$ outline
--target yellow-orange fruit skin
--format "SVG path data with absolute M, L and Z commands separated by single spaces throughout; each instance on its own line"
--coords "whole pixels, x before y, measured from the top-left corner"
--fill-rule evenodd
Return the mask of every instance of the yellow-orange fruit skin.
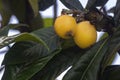
M 83 48 L 88 48 L 89 47 L 95 43 L 97 39 L 97 32 L 94 26 L 95 25 L 90 24 L 90 22 L 88 21 L 85 21 L 78 23 L 75 29 L 74 30 L 74 34 L 75 32 L 74 36 L 74 40 L 75 42 L 79 47 L 85 49 Z
M 72 16 L 66 15 L 62 15 L 57 18 L 56 19 L 54 25 L 55 32 L 56 32 L 58 36 L 64 39 L 68 39 L 71 38 L 71 37 L 73 33 L 71 32 L 73 32 L 73 28 L 76 27 L 77 24 L 75 20 Z

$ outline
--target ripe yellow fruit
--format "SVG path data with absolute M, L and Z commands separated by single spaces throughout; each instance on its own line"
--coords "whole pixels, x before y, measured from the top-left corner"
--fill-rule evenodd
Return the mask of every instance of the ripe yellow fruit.
M 75 19 L 71 16 L 67 15 L 63 15 L 59 16 L 55 21 L 54 26 L 55 31 L 58 35 L 60 37 L 64 39 L 68 39 L 71 38 L 72 34 L 73 35 L 72 31 L 73 33 L 73 28 L 76 27 L 77 24 Z
M 74 35 L 74 40 L 75 42 L 79 47 L 84 49 L 85 48 L 89 47 L 95 43 L 97 39 L 97 32 L 94 26 L 95 25 L 90 24 L 90 22 L 88 21 L 84 21 L 79 23 L 78 24 L 74 30 L 75 34 Z

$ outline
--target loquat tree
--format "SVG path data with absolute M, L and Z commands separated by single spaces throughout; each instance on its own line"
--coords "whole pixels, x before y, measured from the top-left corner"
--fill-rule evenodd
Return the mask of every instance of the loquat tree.
M 119 77 L 120 69 L 120 65 L 111 65 L 115 58 L 115 54 L 120 54 L 120 12 L 119 13 L 120 7 L 120 0 L 117 0 L 116 5 L 112 8 L 106 11 L 106 3 L 110 0 L 88 0 L 86 7 L 84 8 L 79 0 L 59 0 L 69 9 L 64 9 L 61 11 L 61 15 L 57 18 L 52 26 L 46 27 L 45 23 L 48 24 L 42 17 L 39 12 L 47 9 L 52 5 L 56 5 L 56 0 L 0 0 L 0 13 L 1 17 L 0 34 L 0 48 L 9 47 L 8 51 L 6 53 L 3 61 L 1 65 L 1 71 L 5 70 L 1 80 L 55 80 L 63 72 L 67 69 L 70 68 L 64 76 L 62 80 L 120 80 L 120 75 Z M 18 24 L 9 24 L 10 18 L 14 15 L 18 20 Z M 8 33 L 11 29 L 20 31 L 20 33 L 12 36 L 8 36 Z M 97 36 L 97 32 L 104 32 L 104 35 L 96 42 Z M 65 17 L 59 20 L 58 20 L 61 16 Z M 109 13 L 113 13 L 113 16 L 110 16 Z M 56 11 L 57 6 L 54 7 L 55 11 Z M 10 47 L 11 42 L 14 44 Z M 56 18 L 56 13 L 55 16 Z M 51 23 L 52 25 L 52 20 Z

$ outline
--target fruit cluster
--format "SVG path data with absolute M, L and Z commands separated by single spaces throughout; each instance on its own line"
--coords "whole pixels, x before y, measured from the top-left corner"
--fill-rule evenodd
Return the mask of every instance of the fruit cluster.
M 62 15 L 60 16 L 55 20 L 54 27 L 56 34 L 60 37 L 64 39 L 68 39 L 73 38 L 75 42 L 79 47 L 85 49 L 83 48 L 87 48 L 89 47 L 95 43 L 97 38 L 97 32 L 94 26 L 95 25 L 93 25 L 88 21 L 84 21 L 77 23 L 74 17 L 67 15 Z

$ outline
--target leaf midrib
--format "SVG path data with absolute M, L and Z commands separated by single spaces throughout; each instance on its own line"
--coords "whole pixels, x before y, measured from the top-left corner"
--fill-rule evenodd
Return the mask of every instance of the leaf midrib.
M 92 59 L 89 64 L 87 68 L 86 67 L 86 71 L 85 69 L 81 78 L 81 80 L 83 80 L 84 77 L 86 73 L 94 61 L 96 57 L 106 42 L 108 40 L 106 39 L 102 45 L 101 45 L 96 54 Z

